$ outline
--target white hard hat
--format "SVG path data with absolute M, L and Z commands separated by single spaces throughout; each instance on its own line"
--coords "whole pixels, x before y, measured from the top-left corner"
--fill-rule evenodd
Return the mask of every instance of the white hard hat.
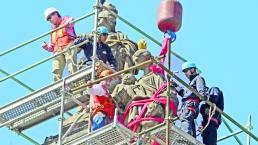
M 52 13 L 57 12 L 59 11 L 55 8 L 51 7 L 49 8 L 48 8 L 44 11 L 44 15 L 46 22 L 48 18 Z

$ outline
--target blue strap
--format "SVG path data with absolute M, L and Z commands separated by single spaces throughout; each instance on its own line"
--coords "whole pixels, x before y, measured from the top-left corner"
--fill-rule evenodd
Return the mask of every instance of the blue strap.
M 169 29 L 168 28 L 166 33 L 170 36 L 171 42 L 174 42 L 176 39 L 176 34 L 172 31 Z

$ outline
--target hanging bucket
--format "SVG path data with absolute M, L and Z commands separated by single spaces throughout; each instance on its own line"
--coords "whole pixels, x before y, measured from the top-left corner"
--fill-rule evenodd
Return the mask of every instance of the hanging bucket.
M 158 9 L 158 13 L 157 22 L 159 30 L 165 33 L 168 29 L 172 31 L 172 32 L 176 32 L 179 31 L 180 28 L 182 23 L 182 6 L 180 2 L 175 0 L 161 0 Z

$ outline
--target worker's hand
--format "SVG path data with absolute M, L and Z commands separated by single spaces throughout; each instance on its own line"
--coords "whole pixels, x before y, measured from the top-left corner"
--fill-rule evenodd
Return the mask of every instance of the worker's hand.
M 54 48 L 52 44 L 49 46 L 45 41 L 42 45 L 42 47 L 46 50 L 50 52 L 53 52 L 54 50 Z
M 173 80 L 171 80 L 169 84 L 170 84 L 170 86 L 174 87 L 178 87 L 179 85 Z
M 85 106 L 88 108 L 84 109 L 85 112 L 88 113 L 90 112 L 90 105 Z
M 68 17 L 65 19 L 65 23 L 62 25 L 67 25 L 69 23 L 71 24 L 69 25 L 74 25 L 74 23 L 70 23 L 73 21 L 73 18 L 72 17 Z
M 77 45 L 87 40 L 87 38 L 85 37 L 78 37 L 80 38 L 76 38 L 73 43 L 75 44 L 73 45 Z
M 205 126 L 201 125 L 198 127 L 198 131 L 202 131 L 204 127 Z
M 92 81 L 88 81 L 87 84 L 89 88 L 92 88 L 93 84 Z
M 43 49 L 48 50 L 48 44 L 45 42 L 42 43 L 42 48 L 45 48 Z
M 205 108 L 204 113 L 206 114 L 204 115 L 209 115 L 209 109 L 211 108 Z

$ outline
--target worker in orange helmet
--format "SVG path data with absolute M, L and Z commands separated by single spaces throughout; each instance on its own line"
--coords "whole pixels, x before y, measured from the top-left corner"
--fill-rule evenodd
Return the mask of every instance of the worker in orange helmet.
M 98 84 L 96 84 L 91 87 L 89 87 L 88 92 L 92 97 L 92 107 L 91 118 L 92 126 L 91 130 L 94 131 L 108 124 L 113 120 L 114 114 L 115 106 L 113 103 L 112 98 L 108 90 L 108 89 L 110 86 L 113 79 L 111 78 L 109 78 L 103 81 Z M 102 78 L 112 74 L 112 71 L 110 70 L 105 70 L 100 73 L 99 78 Z
M 67 24 L 65 27 L 55 31 L 51 34 L 51 38 L 49 43 L 43 42 L 42 47 L 46 50 L 55 54 L 59 53 L 63 51 L 67 51 L 66 52 L 54 58 L 53 60 L 52 69 L 54 82 L 59 80 L 62 79 L 63 71 L 66 63 L 69 73 L 71 74 L 77 71 L 77 50 L 75 49 L 69 50 L 69 47 L 74 43 L 72 43 L 76 36 L 74 28 L 74 24 L 68 24 L 70 22 L 74 19 L 70 16 L 66 16 L 62 17 L 57 9 L 50 7 L 52 8 L 47 8 L 44 13 L 45 19 L 47 21 L 51 23 L 52 25 L 52 29 L 55 29 L 63 25 Z

